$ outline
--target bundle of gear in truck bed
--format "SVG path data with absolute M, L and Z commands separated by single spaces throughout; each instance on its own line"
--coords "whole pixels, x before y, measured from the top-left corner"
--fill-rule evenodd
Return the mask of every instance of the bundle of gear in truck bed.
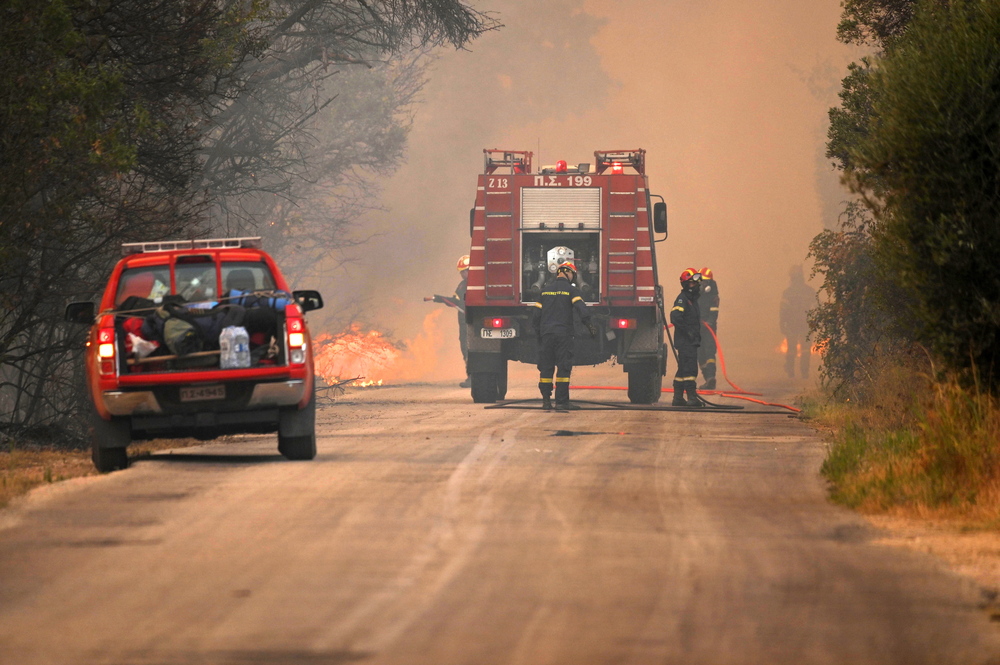
M 262 293 L 230 290 L 220 302 L 187 302 L 181 294 L 166 295 L 153 299 L 130 295 L 117 308 L 115 325 L 119 343 L 130 372 L 182 369 L 217 366 L 223 369 L 236 369 L 282 363 L 281 332 L 284 321 L 285 306 L 293 301 L 288 293 L 271 291 Z

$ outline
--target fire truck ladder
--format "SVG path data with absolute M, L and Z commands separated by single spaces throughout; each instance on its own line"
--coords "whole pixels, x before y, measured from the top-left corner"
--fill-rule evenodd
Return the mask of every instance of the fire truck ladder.
M 613 300 L 632 300 L 634 296 L 636 283 L 636 256 L 633 215 L 616 223 L 616 218 L 612 216 L 610 223 L 608 262 L 608 280 L 609 298 Z M 629 234 L 621 231 L 616 233 L 616 227 L 624 227 L 626 221 Z
M 490 300 L 514 300 L 516 280 L 514 261 L 514 235 L 515 231 L 513 211 L 513 194 L 509 191 L 486 191 L 484 207 L 485 245 L 485 299 Z

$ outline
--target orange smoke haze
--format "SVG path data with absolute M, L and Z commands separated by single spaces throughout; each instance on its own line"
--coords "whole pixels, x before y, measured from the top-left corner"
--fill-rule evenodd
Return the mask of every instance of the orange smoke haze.
M 856 54 L 835 40 L 841 0 L 723 0 L 710 3 L 664 0 L 476 0 L 477 9 L 497 12 L 505 27 L 474 42 L 468 51 L 439 53 L 414 114 L 405 166 L 384 183 L 383 211 L 359 220 L 359 236 L 377 235 L 360 248 L 333 291 L 363 299 L 366 323 L 415 339 L 426 324 L 426 296 L 436 293 L 451 295 L 460 278 L 454 268 L 457 257 L 470 252 L 468 216 L 485 147 L 535 151 L 535 164 L 593 162 L 593 150 L 645 148 L 652 193 L 663 195 L 669 206 L 670 238 L 657 246 L 659 278 L 669 302 L 679 290 L 677 277 L 685 267 L 712 267 L 721 295 L 719 334 L 734 377 L 782 375 L 773 351 L 783 338 L 778 327 L 778 306 L 790 266 L 805 262 L 809 242 L 822 228 L 834 226 L 844 193 L 824 154 L 829 107 L 836 105 L 839 83 Z M 422 365 L 450 378 L 463 376 L 455 315 L 442 317 L 437 357 Z M 336 313 L 337 297 L 331 293 L 329 313 Z

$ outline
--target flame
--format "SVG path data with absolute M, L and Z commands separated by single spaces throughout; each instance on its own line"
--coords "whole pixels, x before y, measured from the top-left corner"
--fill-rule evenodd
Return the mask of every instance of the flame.
M 826 346 L 825 342 L 820 341 L 812 344 L 809 348 L 810 355 L 822 355 Z M 788 352 L 788 339 L 784 338 L 781 343 L 777 346 L 775 350 L 777 353 L 784 354 Z M 797 344 L 796 353 L 797 357 L 801 356 L 805 347 L 803 344 Z
M 422 331 L 410 340 L 394 342 L 376 330 L 365 330 L 360 323 L 354 323 L 345 331 L 336 334 L 322 333 L 313 340 L 315 374 L 332 386 L 348 381 L 347 385 L 357 387 L 379 386 L 407 381 L 450 378 L 454 372 L 448 373 L 438 358 L 445 342 L 439 319 L 444 310 L 434 310 L 424 318 Z M 454 351 L 458 352 L 456 339 Z
M 348 330 L 334 335 L 326 333 L 321 334 L 313 340 L 315 374 L 331 385 L 354 379 L 348 385 L 374 385 L 376 381 L 382 381 L 380 374 L 393 365 L 398 359 L 401 353 L 399 348 L 375 330 L 363 331 L 360 324 L 353 323 Z

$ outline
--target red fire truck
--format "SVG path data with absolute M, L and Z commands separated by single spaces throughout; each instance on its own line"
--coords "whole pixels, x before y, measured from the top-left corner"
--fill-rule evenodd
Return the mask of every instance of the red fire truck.
M 658 278 L 654 244 L 667 238 L 666 202 L 649 191 L 644 149 L 594 152 L 594 162 L 568 166 L 564 160 L 533 173 L 532 152 L 486 149 L 484 172 L 479 176 L 475 206 L 470 212 L 471 251 L 466 306 L 469 346 L 468 364 L 473 402 L 490 403 L 506 397 L 508 360 L 536 364 L 537 342 L 530 325 L 531 312 L 544 284 L 554 278 L 557 264 L 571 259 L 578 268 L 577 284 L 600 331 L 593 340 L 581 326 L 576 335 L 575 365 L 597 365 L 615 357 L 628 376 L 628 395 L 631 403 L 648 404 L 658 401 L 666 368 L 663 297 Z

